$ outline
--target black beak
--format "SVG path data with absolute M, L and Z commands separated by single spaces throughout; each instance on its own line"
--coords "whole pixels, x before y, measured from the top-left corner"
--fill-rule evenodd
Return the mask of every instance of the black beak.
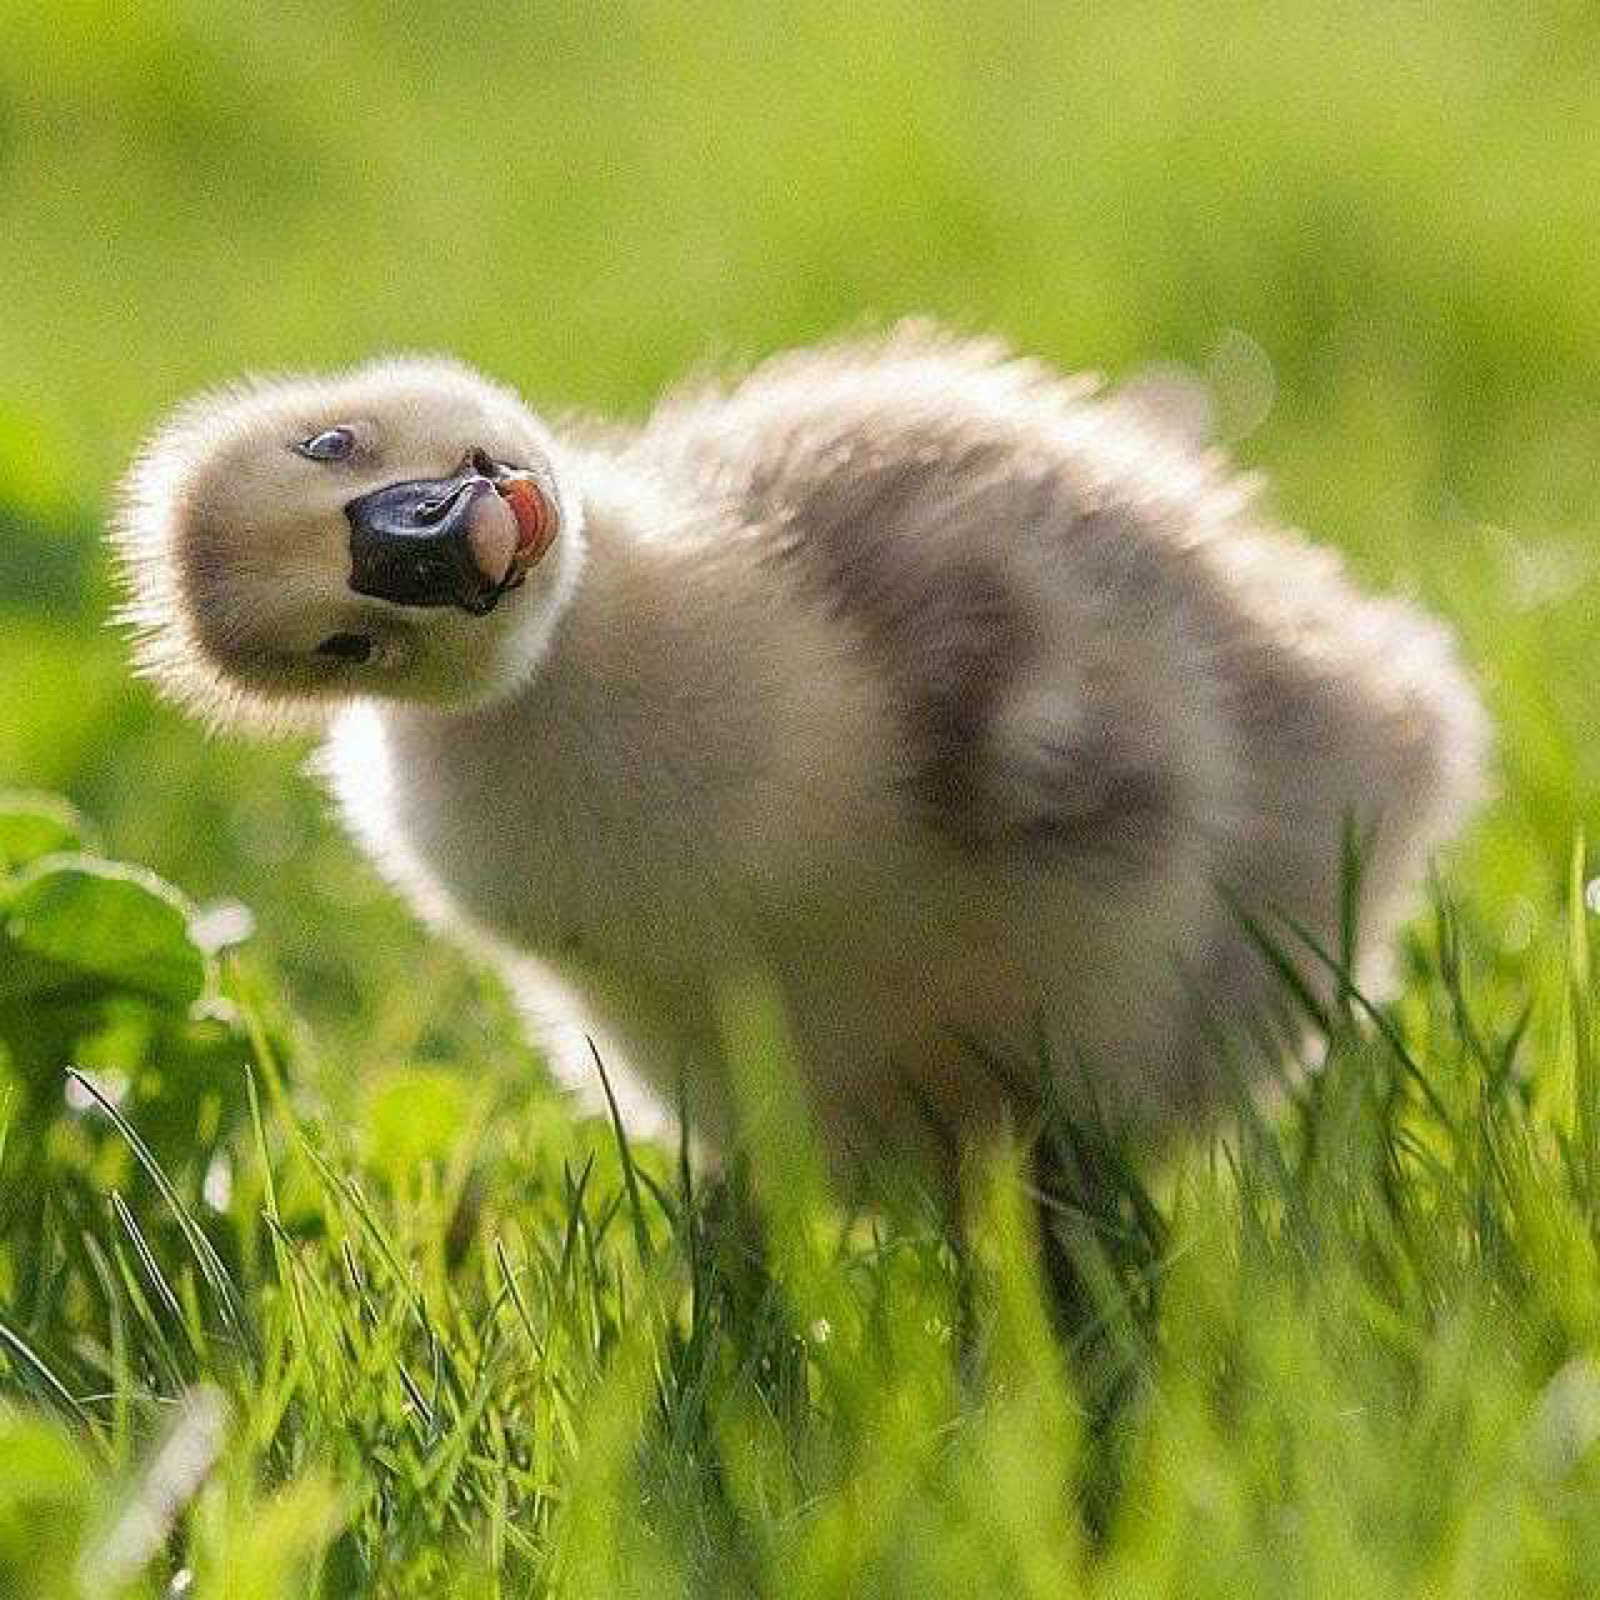
M 350 524 L 351 590 L 402 605 L 429 607 L 456 606 L 478 616 L 491 611 L 508 585 L 494 582 L 478 568 L 467 536 L 472 507 L 482 495 L 497 493 L 493 482 L 470 460 L 452 477 L 433 480 L 413 480 L 391 484 L 350 501 L 344 508 Z

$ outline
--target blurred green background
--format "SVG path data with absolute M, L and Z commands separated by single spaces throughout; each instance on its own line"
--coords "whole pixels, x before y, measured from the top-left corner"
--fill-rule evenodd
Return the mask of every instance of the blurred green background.
M 1462 878 L 1512 953 L 1554 908 L 1575 822 L 1600 823 L 1594 666 L 1600 373 L 1600 11 L 1591 4 L 1222 3 L 580 5 L 8 4 L 0 16 L 0 783 L 63 789 L 100 820 L 115 853 L 147 861 L 203 899 L 245 899 L 299 1006 L 356 1069 L 399 1052 L 451 1054 L 496 1011 L 449 953 L 430 948 L 330 825 L 299 748 L 208 741 L 128 678 L 100 536 L 116 480 L 142 433 L 185 392 L 249 369 L 342 363 L 403 346 L 453 350 L 514 382 L 539 406 L 639 412 L 673 375 L 914 310 L 993 330 L 1060 364 L 1120 374 L 1174 360 L 1208 375 L 1241 458 L 1271 474 L 1282 513 L 1340 545 L 1373 578 L 1419 591 L 1456 620 L 1503 729 L 1498 798 Z

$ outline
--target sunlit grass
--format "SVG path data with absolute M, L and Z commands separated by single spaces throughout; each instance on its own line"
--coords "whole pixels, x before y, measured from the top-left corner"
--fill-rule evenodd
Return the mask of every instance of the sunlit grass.
M 748 1113 L 737 1155 L 719 1177 L 668 1150 L 630 1145 L 619 1125 L 577 1122 L 523 1078 L 469 1086 L 422 1069 L 390 1074 L 352 1127 L 329 1115 L 285 1033 L 279 1005 L 247 960 L 224 954 L 208 1005 L 235 1044 L 233 1106 L 212 1109 L 213 1144 L 191 1155 L 162 1119 L 194 1113 L 160 1093 L 162 1062 L 35 1087 L 9 1104 L 0 1193 L 10 1224 L 0 1311 L 0 1580 L 19 1596 L 232 1595 L 766 1594 L 789 1597 L 946 1593 L 1002 1596 L 1579 1594 L 1600 1581 L 1600 1544 L 1591 1533 L 1600 1433 L 1600 1062 L 1581 855 L 1574 856 L 1567 937 L 1537 942 L 1511 977 L 1483 962 L 1479 929 L 1445 903 L 1412 945 L 1405 994 L 1381 1010 L 1352 989 L 1319 1013 L 1316 1073 L 1287 1083 L 1283 1105 L 1181 1145 L 1169 1160 L 1135 1159 L 1091 1120 L 1046 1125 L 1047 1162 L 1003 1142 L 968 1168 L 960 1226 L 928 1202 L 849 1210 L 832 1201 L 784 1055 L 782 1021 L 758 993 L 729 996 L 727 1044 Z M 100 994 L 46 973 L 32 1009 L 4 1019 L 10 1049 L 63 1029 L 91 1042 L 131 982 L 158 1013 L 188 991 L 127 968 Z M 77 870 L 55 855 L 30 871 Z

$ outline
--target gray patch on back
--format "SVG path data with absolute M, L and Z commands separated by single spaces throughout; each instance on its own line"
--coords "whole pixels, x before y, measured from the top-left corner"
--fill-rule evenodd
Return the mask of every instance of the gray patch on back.
M 1173 786 L 1164 775 L 1134 762 L 1117 728 L 1063 712 L 1019 745 L 996 737 L 1009 701 L 1039 667 L 1047 647 L 1045 597 L 1029 587 L 1008 553 L 1028 534 L 1064 549 L 1094 522 L 1052 460 L 1031 460 L 1008 433 L 971 421 L 845 410 L 832 419 L 807 410 L 773 427 L 729 492 L 739 522 L 764 529 L 775 558 L 813 588 L 824 604 L 858 634 L 865 657 L 891 688 L 903 731 L 903 759 L 914 804 L 932 830 L 968 850 L 1001 850 L 1057 861 L 1065 855 L 1135 867 L 1148 857 L 1151 836 L 1163 834 Z
M 935 827 L 966 844 L 979 844 L 994 830 L 997 796 L 992 782 L 989 732 L 996 712 L 1034 650 L 1036 622 L 1005 572 L 980 554 L 949 552 L 948 527 L 973 518 L 984 479 L 994 473 L 996 451 L 980 443 L 930 440 L 887 457 L 845 452 L 833 471 L 784 477 L 777 513 L 782 532 L 776 548 L 819 586 L 832 609 L 857 629 L 870 656 L 893 687 L 903 721 L 911 780 L 926 817 Z
M 991 441 L 931 425 L 888 440 L 871 440 L 850 429 L 831 439 L 811 433 L 746 486 L 744 513 L 775 528 L 774 553 L 817 591 L 826 605 L 858 634 L 868 659 L 891 686 L 904 731 L 904 757 L 916 800 L 930 826 L 968 847 L 989 844 L 1003 824 L 1003 797 L 995 781 L 991 728 L 1001 705 L 1036 650 L 1039 621 L 1004 567 L 980 551 L 962 551 L 955 542 L 959 529 L 1036 509 L 1020 505 L 1009 453 Z

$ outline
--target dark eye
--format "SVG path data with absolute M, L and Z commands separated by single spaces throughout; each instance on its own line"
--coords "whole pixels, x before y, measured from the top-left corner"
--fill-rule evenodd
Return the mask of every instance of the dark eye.
M 298 443 L 293 448 L 301 455 L 312 460 L 329 462 L 342 461 L 349 457 L 354 447 L 355 440 L 353 431 L 346 427 L 337 427 L 317 433 Z
M 316 654 L 339 661 L 360 664 L 369 661 L 373 653 L 374 645 L 372 637 L 353 633 L 337 633 L 325 639 L 316 646 Z

